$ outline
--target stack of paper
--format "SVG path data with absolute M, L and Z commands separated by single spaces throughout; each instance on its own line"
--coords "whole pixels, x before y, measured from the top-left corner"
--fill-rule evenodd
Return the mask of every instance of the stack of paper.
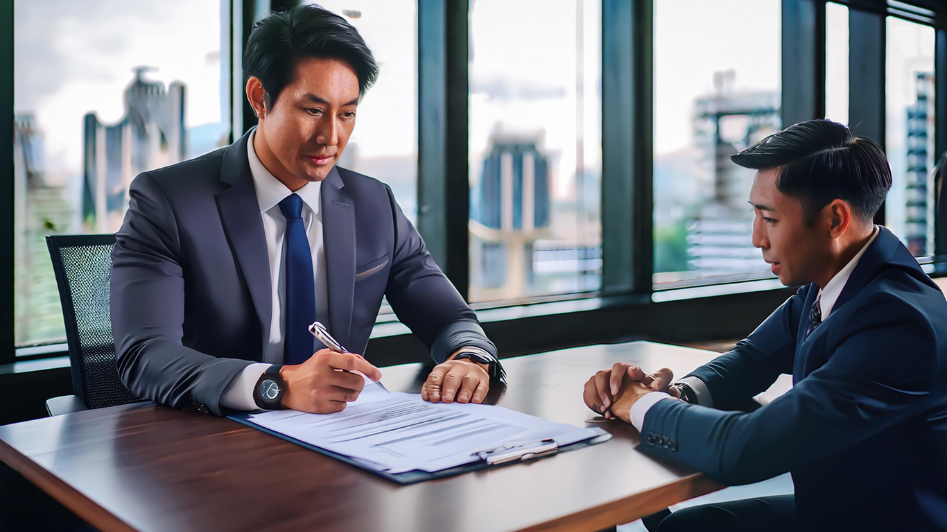
M 560 447 L 601 435 L 601 429 L 583 428 L 549 421 L 496 406 L 469 404 L 426 403 L 416 394 L 389 393 L 369 382 L 356 402 L 350 403 L 344 411 L 333 414 L 312 414 L 289 410 L 263 412 L 249 415 L 248 421 L 270 430 L 318 447 L 355 459 L 370 469 L 395 473 L 416 470 L 433 472 L 480 460 L 477 452 L 494 450 L 503 446 L 553 439 Z

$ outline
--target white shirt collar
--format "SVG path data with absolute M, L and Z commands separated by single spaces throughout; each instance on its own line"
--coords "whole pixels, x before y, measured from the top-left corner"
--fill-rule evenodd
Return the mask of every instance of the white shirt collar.
M 852 273 L 860 259 L 877 237 L 880 232 L 876 226 L 870 239 L 850 261 L 847 265 L 840 270 L 827 284 L 820 292 L 819 298 L 822 322 L 828 317 L 839 297 Z
M 250 134 L 248 142 L 248 159 L 261 214 L 276 206 L 293 192 L 267 170 L 255 152 L 254 145 L 255 131 Z M 318 215 L 320 211 L 320 203 L 321 181 L 308 183 L 295 192 L 312 211 L 314 215 Z

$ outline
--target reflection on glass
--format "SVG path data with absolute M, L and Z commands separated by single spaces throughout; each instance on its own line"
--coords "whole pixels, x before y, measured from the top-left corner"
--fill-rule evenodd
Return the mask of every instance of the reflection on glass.
M 60 0 L 14 1 L 14 56 L 15 340 L 16 346 L 61 341 L 65 338 L 56 285 L 44 239 L 45 234 L 114 233 L 120 226 L 127 204 L 127 186 L 138 173 L 208 152 L 228 142 L 230 131 L 228 104 L 229 63 L 220 46 L 230 40 L 220 29 L 229 27 L 227 2 L 216 0 L 102 0 L 91 3 Z
M 416 223 L 417 201 L 417 12 L 416 0 L 315 0 L 316 4 L 341 16 L 356 28 L 374 55 L 380 69 L 378 80 L 366 94 L 358 107 L 356 125 L 345 151 L 337 164 L 341 167 L 379 179 L 391 187 L 399 204 L 412 223 Z
M 830 2 L 826 4 L 826 65 L 825 108 L 826 118 L 844 124 L 848 124 L 849 86 L 849 11 L 847 6 Z
M 469 299 L 473 301 L 498 301 L 534 296 L 598 290 L 601 286 L 601 15 L 599 2 L 588 0 L 472 0 L 470 19 L 469 110 L 470 226 L 470 276 Z
M 701 282 L 771 277 L 760 251 L 751 245 L 753 211 L 747 202 L 755 171 L 735 166 L 728 157 L 780 129 L 780 0 L 733 0 L 710 2 L 703 0 L 662 0 L 654 2 L 654 281 L 656 290 Z
M 886 225 L 901 238 L 914 256 L 925 256 L 933 254 L 934 222 L 933 171 L 934 163 L 934 66 L 935 33 L 933 28 L 889 16 L 887 23 L 886 74 L 886 150 L 893 174 L 893 185 L 886 202 Z

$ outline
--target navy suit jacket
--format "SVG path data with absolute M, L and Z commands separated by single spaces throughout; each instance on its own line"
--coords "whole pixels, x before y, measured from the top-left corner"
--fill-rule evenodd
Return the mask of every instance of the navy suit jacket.
M 249 133 L 234 144 L 195 159 L 140 175 L 131 183 L 129 208 L 112 253 L 111 314 L 119 374 L 131 393 L 175 407 L 203 406 L 220 415 L 219 399 L 227 386 L 249 363 L 260 362 L 270 335 L 272 291 L 263 224 L 246 153 Z M 430 257 L 419 234 L 402 213 L 389 187 L 377 180 L 337 167 L 322 181 L 321 202 L 329 304 L 328 316 L 320 316 L 339 343 L 364 355 L 383 295 L 403 323 L 430 348 L 436 362 L 442 362 L 453 350 L 466 344 L 481 347 L 496 356 L 496 348 L 485 336 L 474 313 Z
M 640 449 L 651 455 L 679 460 L 696 467 L 724 484 L 748 484 L 791 471 L 795 485 L 796 510 L 802 530 L 947 530 L 947 299 L 895 236 L 884 228 L 859 261 L 829 316 L 808 338 L 804 338 L 809 312 L 820 288 L 805 285 L 732 350 L 691 373 L 709 386 L 715 409 L 673 401 L 659 401 L 645 415 Z M 781 373 L 793 374 L 793 390 L 751 413 L 729 411 L 768 388 Z

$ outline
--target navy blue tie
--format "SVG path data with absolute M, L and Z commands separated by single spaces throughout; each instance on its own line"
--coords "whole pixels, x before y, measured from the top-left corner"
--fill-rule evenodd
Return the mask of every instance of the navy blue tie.
M 307 328 L 316 320 L 313 265 L 311 251 L 306 234 L 306 229 L 301 216 L 303 202 L 300 196 L 292 194 L 279 203 L 280 210 L 287 220 L 286 231 L 285 273 L 286 277 L 284 319 L 284 363 L 289 364 L 302 364 L 313 354 L 314 340 Z
M 804 340 L 821 324 L 822 320 L 820 301 L 821 297 L 819 296 L 814 303 L 810 311 Z

